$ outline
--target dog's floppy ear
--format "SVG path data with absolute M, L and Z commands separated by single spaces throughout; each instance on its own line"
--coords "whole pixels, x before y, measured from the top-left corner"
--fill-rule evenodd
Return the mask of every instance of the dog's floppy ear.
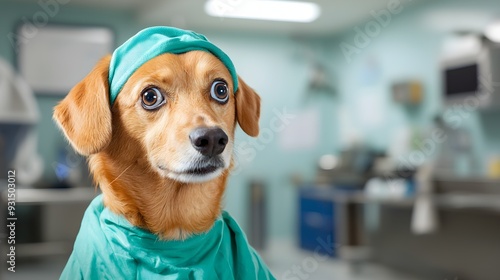
M 247 135 L 254 137 L 258 136 L 259 132 L 260 105 L 260 96 L 238 76 L 238 89 L 236 93 L 236 112 L 237 120 L 240 126 Z
M 68 95 L 54 108 L 53 118 L 62 130 L 76 151 L 83 155 L 88 155 L 96 153 L 106 147 L 110 140 L 112 131 L 111 115 L 109 97 L 108 73 L 111 56 L 109 55 L 100 60 L 94 68 L 85 78 L 72 88 Z

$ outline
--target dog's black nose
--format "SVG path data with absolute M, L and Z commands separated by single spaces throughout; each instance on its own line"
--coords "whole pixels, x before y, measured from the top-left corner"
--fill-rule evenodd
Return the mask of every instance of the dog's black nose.
M 194 148 L 199 151 L 202 155 L 211 157 L 217 155 L 221 154 L 223 152 L 228 141 L 228 137 L 222 129 L 218 128 L 208 128 L 204 127 L 202 128 L 198 128 L 194 130 L 190 133 L 189 137 Z

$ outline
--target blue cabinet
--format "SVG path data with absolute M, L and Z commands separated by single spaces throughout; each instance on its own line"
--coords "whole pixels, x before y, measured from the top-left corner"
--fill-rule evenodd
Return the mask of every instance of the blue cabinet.
M 330 190 L 320 190 L 312 188 L 304 188 L 300 190 L 299 201 L 299 242 L 301 248 L 334 257 L 337 257 L 337 238 L 335 228 L 336 220 L 334 199 L 329 199 L 332 195 Z

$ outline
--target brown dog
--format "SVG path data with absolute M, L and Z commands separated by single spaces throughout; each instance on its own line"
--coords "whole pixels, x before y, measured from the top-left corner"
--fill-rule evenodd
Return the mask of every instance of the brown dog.
M 89 165 L 96 184 L 100 186 L 103 193 L 105 206 L 116 213 L 124 215 L 131 224 L 148 230 L 164 239 L 180 239 L 209 230 L 221 212 L 221 201 L 232 162 L 233 143 L 236 121 L 249 136 L 257 136 L 259 131 L 260 97 L 240 79 L 238 91 L 233 95 L 233 87 L 230 74 L 222 62 L 210 53 L 202 51 L 191 51 L 183 54 L 164 54 L 152 59 L 139 68 L 126 83 L 111 109 L 109 105 L 108 86 L 108 71 L 110 56 L 103 58 L 87 77 L 74 87 L 64 100 L 55 108 L 54 118 L 75 149 L 81 154 L 89 156 Z
M 248 243 L 244 234 L 234 219 L 222 209 L 221 202 L 233 161 L 234 136 L 237 122 L 250 137 L 259 134 L 260 97 L 239 78 L 229 57 L 200 34 L 170 27 L 159 26 L 144 29 L 128 40 L 114 51 L 113 55 L 103 58 L 91 72 L 55 107 L 54 118 L 75 149 L 80 153 L 89 157 L 89 166 L 95 181 L 104 193 L 93 200 L 86 211 L 72 253 L 60 279 L 236 279 L 241 280 L 274 279 L 266 265 Z

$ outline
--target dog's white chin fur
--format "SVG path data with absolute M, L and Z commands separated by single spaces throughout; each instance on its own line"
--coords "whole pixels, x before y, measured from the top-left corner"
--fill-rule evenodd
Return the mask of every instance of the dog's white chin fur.
M 218 177 L 222 174 L 224 169 L 223 168 L 219 168 L 213 172 L 206 174 L 202 175 L 179 173 L 170 172 L 166 174 L 167 177 L 171 179 L 185 183 L 195 183 L 206 182 L 214 179 Z

